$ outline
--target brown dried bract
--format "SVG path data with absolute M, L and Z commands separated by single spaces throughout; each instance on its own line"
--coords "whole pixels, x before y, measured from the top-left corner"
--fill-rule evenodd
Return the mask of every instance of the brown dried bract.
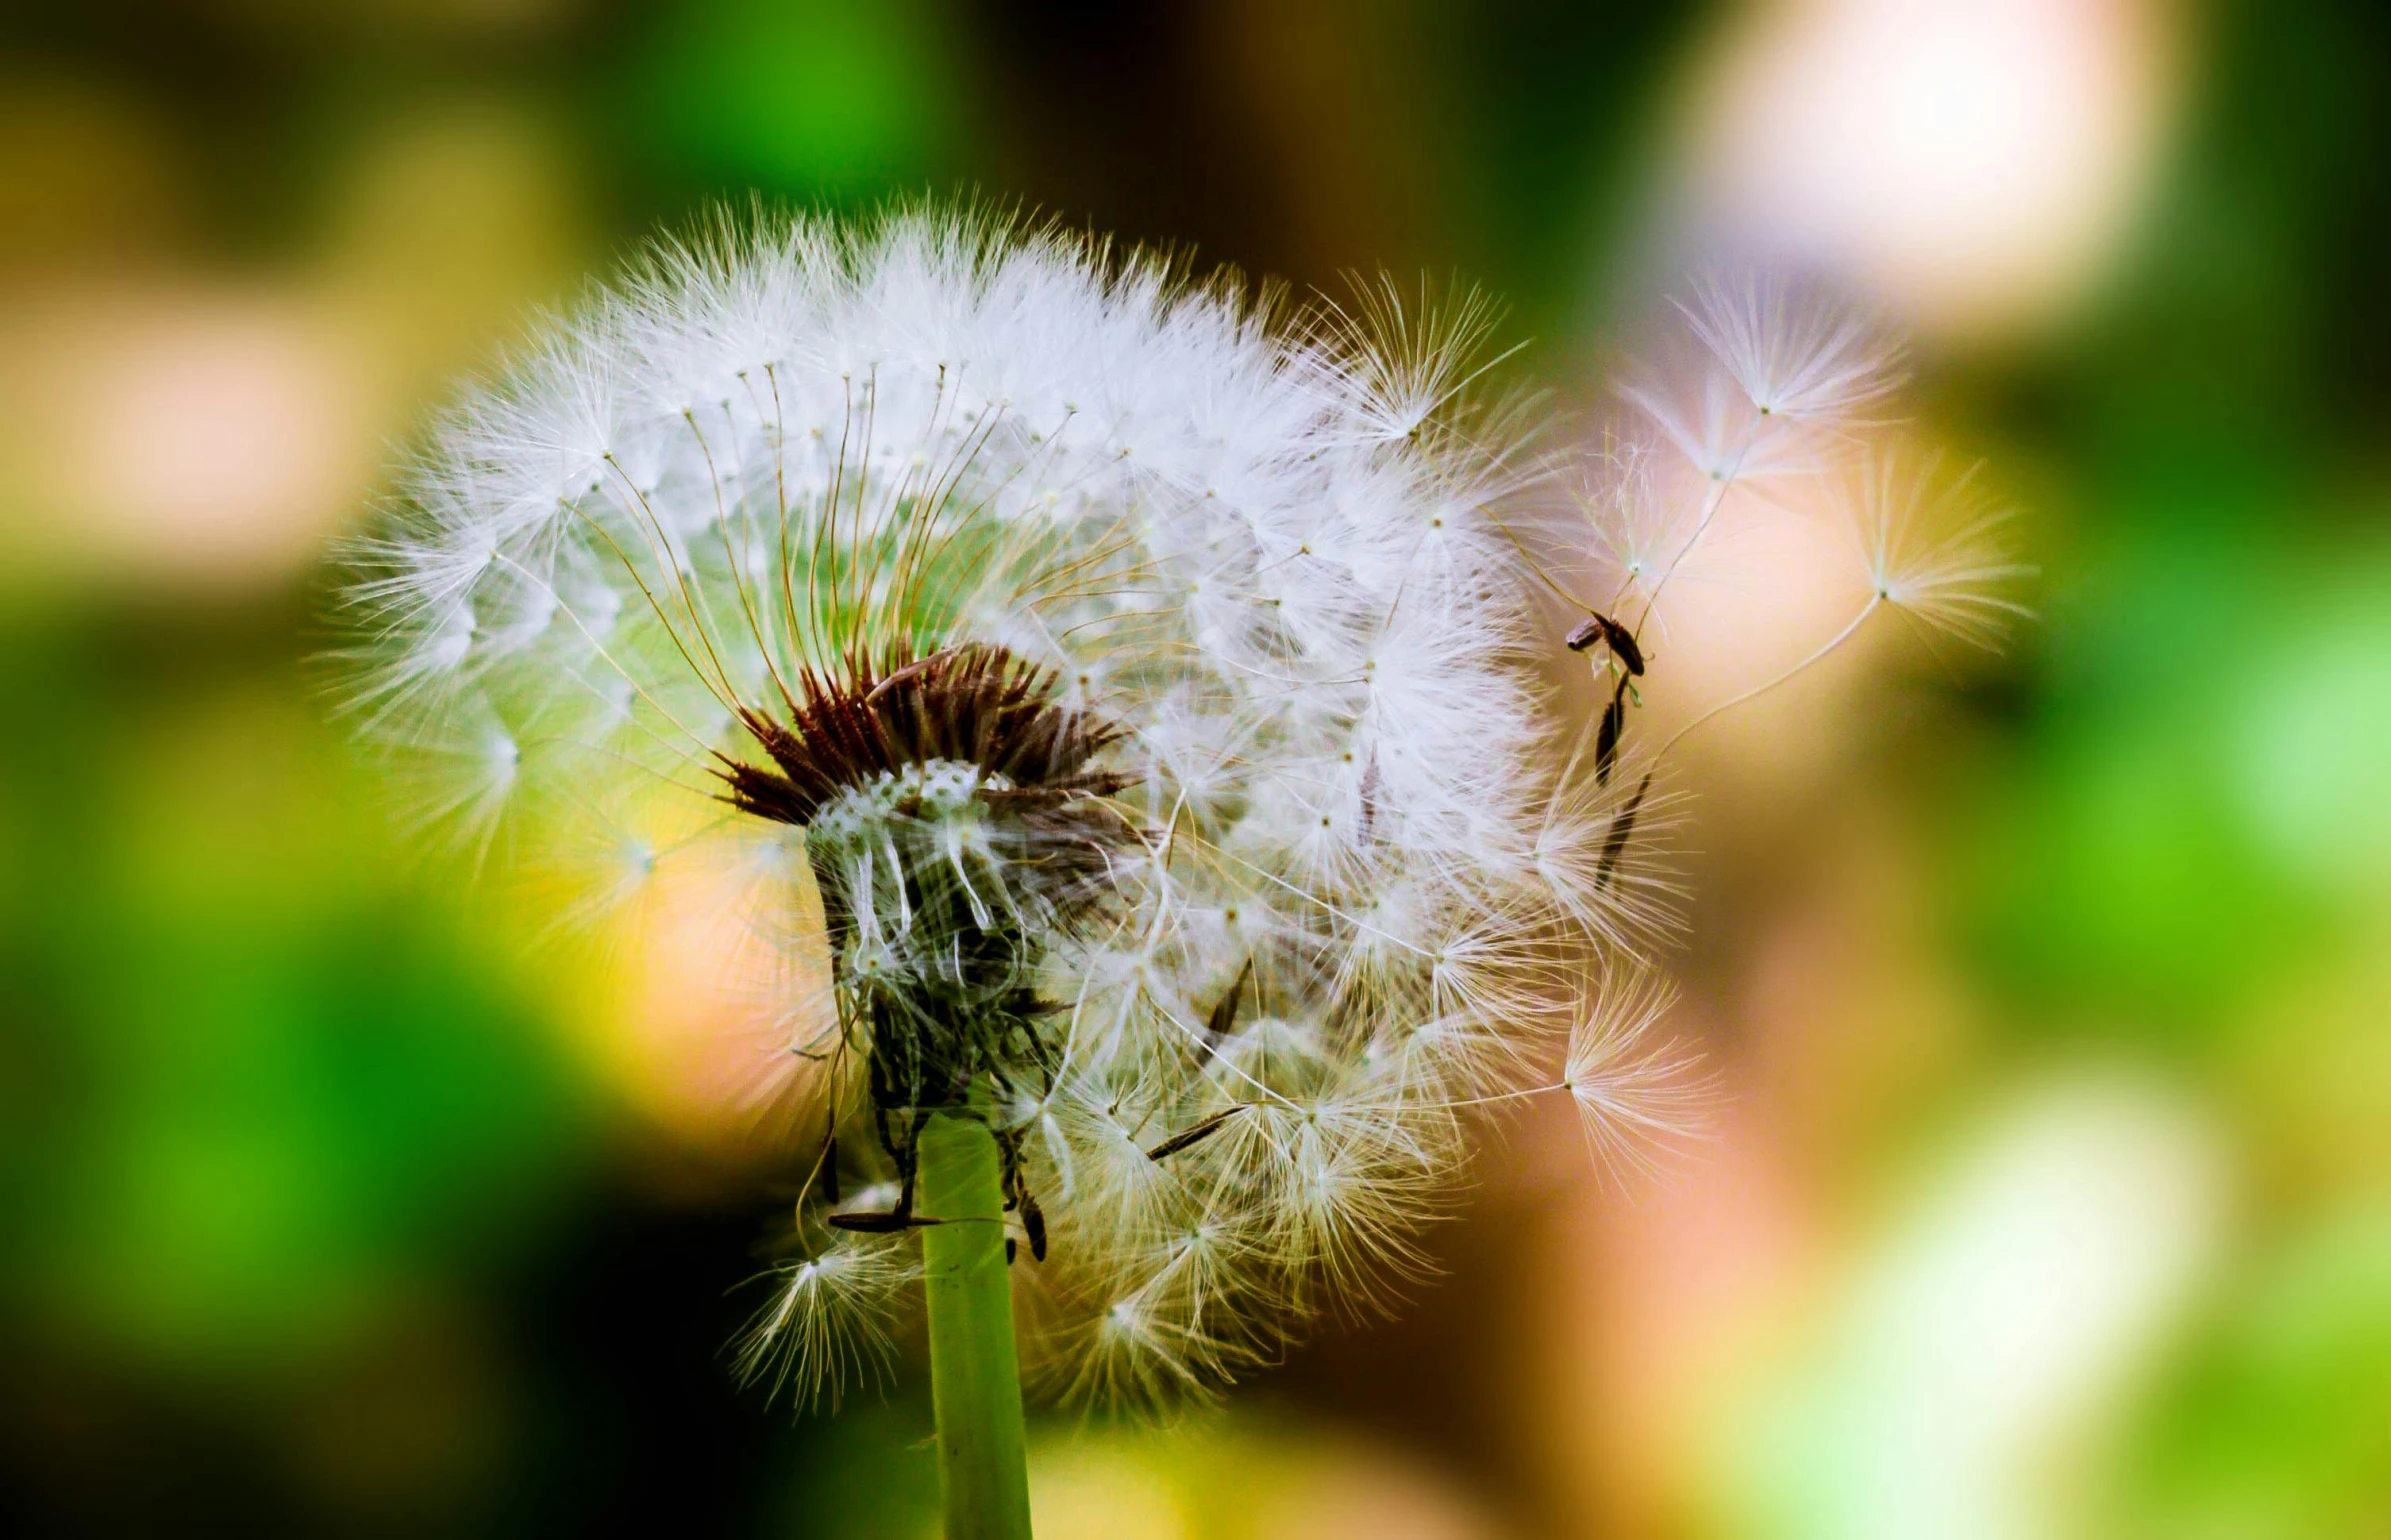
M 734 761 L 718 772 L 729 785 L 728 800 L 747 813 L 802 827 L 833 797 L 908 765 L 944 760 L 975 764 L 988 781 L 981 795 L 1025 813 L 1080 797 L 1108 797 L 1131 782 L 1125 774 L 1089 768 L 1092 759 L 1122 735 L 1116 727 L 1054 701 L 1056 675 L 997 646 L 963 645 L 916 657 L 899 647 L 878 656 L 852 654 L 839 678 L 808 669 L 799 673 L 786 724 L 752 708 L 741 708 L 741 721 L 774 763 L 775 770 Z

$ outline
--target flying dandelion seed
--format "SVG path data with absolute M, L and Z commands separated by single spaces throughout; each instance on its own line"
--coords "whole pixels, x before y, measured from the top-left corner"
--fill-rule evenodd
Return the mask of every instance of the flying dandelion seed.
M 1860 425 L 1899 390 L 1905 345 L 1876 318 L 1854 305 L 1821 294 L 1802 292 L 1780 274 L 1733 276 L 1714 272 L 1700 276 L 1693 284 L 1694 300 L 1678 306 L 1694 336 L 1706 347 L 1755 412 L 1812 426 L 1846 428 Z
M 1903 617 L 1930 651 L 1939 637 L 1990 648 L 2010 622 L 2031 613 L 2008 593 L 2031 570 L 2007 558 L 2000 541 L 2005 515 L 1986 495 L 1976 469 L 1953 476 L 1936 456 L 1906 456 L 1880 442 L 1904 380 L 1905 342 L 1872 315 L 1841 297 L 1775 274 L 1709 273 L 1675 307 L 1683 328 L 1657 364 L 1632 363 L 1615 386 L 1638 423 L 1607 432 L 1565 529 L 1538 531 L 1545 558 L 1528 558 L 1543 586 L 1583 617 L 1563 640 L 1567 649 L 1587 655 L 1608 694 L 1587 760 L 1599 787 L 1649 786 L 1622 768 L 1628 757 L 1652 768 L 1692 729 L 1803 674 L 1847 643 L 1881 608 Z M 1636 685 L 1667 649 L 1658 608 L 1671 583 L 1696 581 L 1724 561 L 1721 513 L 1732 500 L 1764 519 L 1824 516 L 1845 525 L 1858 558 L 1852 576 L 1860 597 L 1846 622 L 1792 667 L 1699 712 L 1656 748 L 1631 747 Z M 1667 919 L 1646 875 L 1642 905 L 1621 897 L 1581 919 L 1616 943 Z M 1633 797 L 1609 828 L 1629 827 L 1642 809 Z M 1619 848 L 1621 862 L 1637 852 L 1632 838 Z
M 1999 541 L 2009 513 L 1992 502 L 1981 484 L 1981 465 L 1951 475 L 1938 455 L 1905 459 L 1897 453 L 1881 452 L 1862 462 L 1851 474 L 1844 500 L 1855 513 L 1854 527 L 1871 599 L 1913 620 L 1924 633 L 1939 634 L 1982 649 L 1997 645 L 2009 626 L 2032 613 L 2007 593 L 2030 569 L 2007 558 Z
M 1622 852 L 1622 799 L 1566 787 L 1522 661 L 1539 642 L 1515 547 L 1488 510 L 1527 479 L 1516 415 L 1481 391 L 1483 308 L 1420 316 L 1378 288 L 1347 310 L 1288 311 L 1226 279 L 1196 284 L 1161 260 L 978 214 L 913 209 L 864 225 L 754 222 L 667 249 L 445 422 L 349 594 L 367 638 L 350 710 L 409 764 L 423 813 L 483 859 L 595 868 L 574 920 L 628 900 L 661 852 L 704 836 L 754 848 L 762 871 L 801 839 L 781 944 L 828 954 L 829 1006 L 794 1021 L 766 1078 L 795 1084 L 808 1252 L 785 1265 L 741 1352 L 748 1371 L 820 1395 L 854 1381 L 927 1271 L 936 1375 L 941 1284 L 963 1255 L 1031 1257 L 1040 1331 L 1024 1343 L 1061 1386 L 1099 1398 L 1197 1394 L 1269 1355 L 1318 1310 L 1363 1308 L 1423 1263 L 1415 1237 L 1455 1191 L 1465 1105 L 1525 1093 L 1596 950 L 1661 926 L 1666 888 Z M 953 1127 L 989 1147 L 979 1212 L 939 1172 Z M 661 798 L 679 816 L 626 818 Z

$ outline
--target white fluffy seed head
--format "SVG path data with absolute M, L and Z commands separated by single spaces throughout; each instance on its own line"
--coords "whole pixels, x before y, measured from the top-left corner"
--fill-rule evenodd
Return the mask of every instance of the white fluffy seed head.
M 660 851 L 789 866 L 793 830 L 725 805 L 723 774 L 767 762 L 759 721 L 786 723 L 813 681 L 847 678 L 857 661 L 997 649 L 1035 671 L 1051 701 L 1110 732 L 1076 806 L 1081 831 L 1109 819 L 1094 902 L 1024 904 L 1021 873 L 1050 859 L 975 761 L 929 755 L 846 781 L 809 806 L 801 850 L 830 908 L 840 1014 L 794 1020 L 784 1051 L 812 1062 L 819 1105 L 790 1125 L 839 1134 L 794 1156 L 894 1205 L 906 1191 L 867 1063 L 930 984 L 1014 1014 L 1027 1045 L 982 1099 L 1052 1243 L 1038 1275 L 1070 1358 L 1058 1378 L 1091 1393 L 1148 1395 L 1214 1381 L 1262 1355 L 1315 1308 L 1368 1300 L 1379 1279 L 1418 1267 L 1415 1233 L 1456 1188 L 1458 1102 L 1519 1082 L 1590 950 L 1644 926 L 1647 889 L 1604 870 L 1594 807 L 1554 799 L 1555 753 L 1520 653 L 1539 639 L 1516 546 L 1489 509 L 1522 479 L 1518 420 L 1480 398 L 1485 311 L 1469 302 L 1424 316 L 1386 289 L 1306 313 L 1048 228 L 932 206 L 848 226 L 814 218 L 726 227 L 662 251 L 443 422 L 386 527 L 355 551 L 356 719 L 406 763 L 422 815 L 489 859 L 593 867 L 593 907 L 633 891 Z M 909 1243 L 848 1237 L 785 1269 L 744 1361 L 812 1389 L 842 1384 L 903 1291 Z M 1785 375 L 1784 411 L 1823 416 L 1862 397 L 1836 370 Z M 1005 932 L 1001 980 L 957 938 Z

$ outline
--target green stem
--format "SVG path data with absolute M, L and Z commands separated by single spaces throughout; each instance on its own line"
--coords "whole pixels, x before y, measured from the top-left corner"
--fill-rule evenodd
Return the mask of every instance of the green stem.
M 919 1210 L 939 1222 L 923 1230 L 929 1345 L 947 1540 L 1027 1540 L 1031 1533 L 1027 1484 L 1024 1423 L 1007 1267 L 998 1146 L 985 1124 L 969 1117 L 933 1115 L 917 1140 Z

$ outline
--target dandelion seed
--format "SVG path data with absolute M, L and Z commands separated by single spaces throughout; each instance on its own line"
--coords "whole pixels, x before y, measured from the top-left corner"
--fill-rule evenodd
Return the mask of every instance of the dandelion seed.
M 1981 485 L 1979 465 L 1952 476 L 1937 455 L 1908 461 L 1888 451 L 1868 459 L 1853 473 L 1851 497 L 1868 585 L 1873 595 L 1932 631 L 1981 648 L 1997 645 L 2008 624 L 2033 613 L 2004 592 L 2032 570 L 2007 558 L 1997 541 L 2009 513 L 1993 505 Z
M 785 1265 L 768 1275 L 775 1293 L 736 1345 L 734 1362 L 742 1376 L 777 1387 L 790 1382 L 834 1404 L 845 1389 L 879 1373 L 893 1347 L 890 1324 L 900 1312 L 902 1296 L 920 1277 L 917 1262 L 896 1242 L 855 1235 L 824 1246 L 813 1255 Z
M 1652 1173 L 1656 1148 L 1681 1139 L 1696 1125 L 1709 1096 L 1694 1059 L 1661 1040 L 1660 1025 L 1676 1003 L 1675 991 L 1662 976 L 1645 970 L 1613 970 L 1599 975 L 1580 1000 L 1561 1083 L 1579 1111 L 1588 1141 L 1599 1163 L 1617 1175 Z
M 1679 305 L 1695 336 L 1711 351 L 1758 413 L 1819 426 L 1852 426 L 1861 423 L 1866 412 L 1885 403 L 1900 388 L 1904 343 L 1887 327 L 1859 307 L 1798 288 L 1781 274 L 1711 274 L 1696 279 L 1692 300 Z

